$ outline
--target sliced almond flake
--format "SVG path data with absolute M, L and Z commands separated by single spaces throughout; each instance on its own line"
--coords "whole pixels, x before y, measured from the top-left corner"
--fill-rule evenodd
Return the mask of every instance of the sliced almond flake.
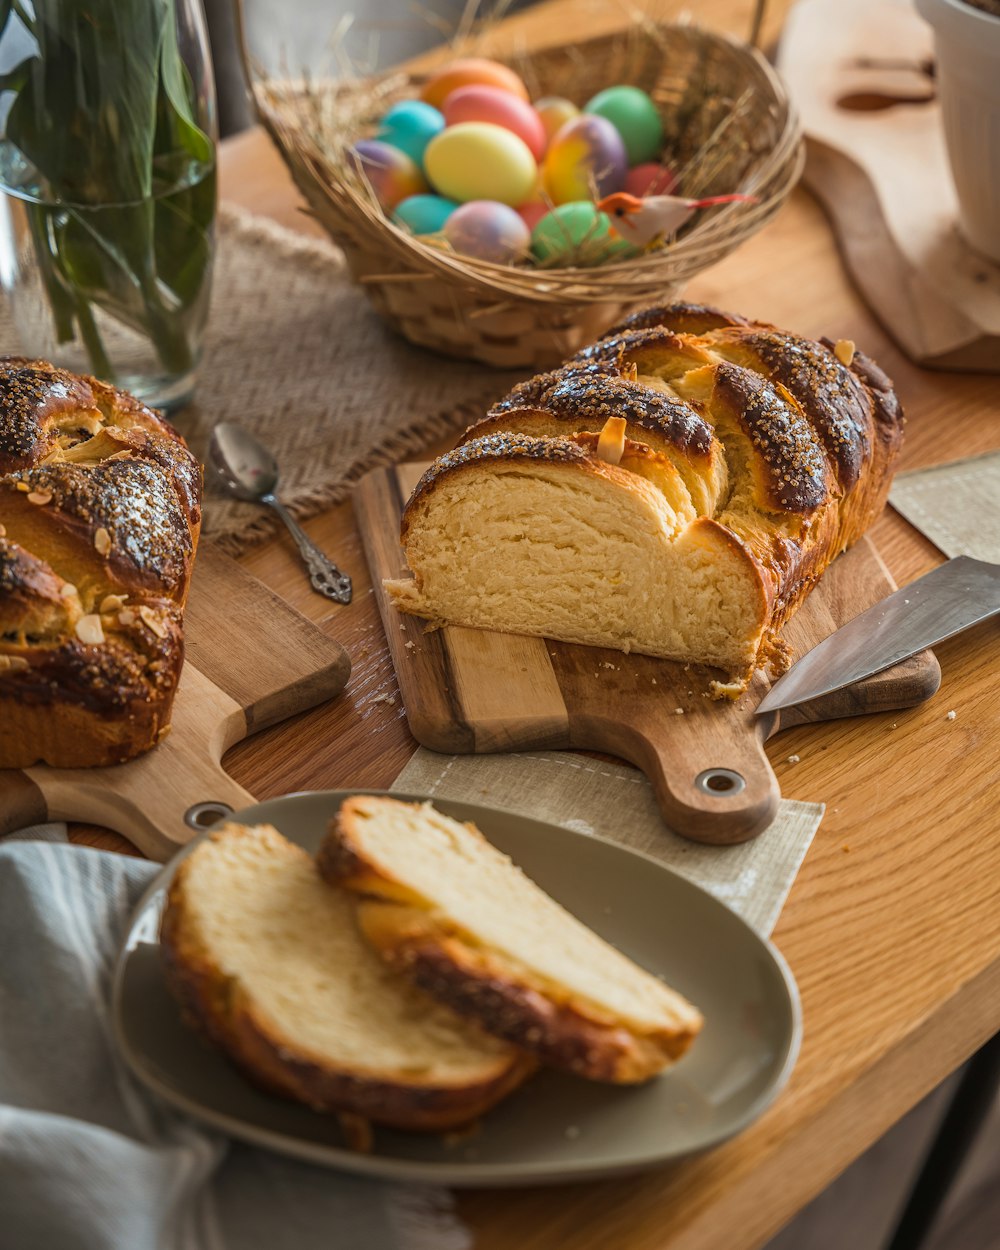
M 73 583 L 65 582 L 60 589 L 60 596 L 63 598 L 70 598 L 76 596 L 78 592 L 77 588 Z
M 75 630 L 78 639 L 85 644 L 96 645 L 104 643 L 105 638 L 100 617 L 95 614 L 89 614 L 81 617 L 76 623 Z
M 28 493 L 27 498 L 30 503 L 41 506 L 48 504 L 52 498 L 51 492 L 45 491 L 32 491 Z
M 102 599 L 99 609 L 100 614 L 116 612 L 120 610 L 124 605 L 127 595 L 109 594 Z
M 837 358 L 844 366 L 849 368 L 853 361 L 856 349 L 854 341 L 847 339 L 838 339 L 834 348 L 834 353 Z
M 145 605 L 139 607 L 138 611 L 139 615 L 143 622 L 154 634 L 160 638 L 165 638 L 168 631 L 162 619 L 156 615 L 152 609 Z
M 0 538 L 6 537 L 7 531 L 4 525 L 0 524 Z
M 17 656 L 0 655 L 0 672 L 5 671 L 21 671 L 29 667 L 29 663 L 25 658 Z
M 118 621 L 120 625 L 127 627 L 135 624 L 136 618 L 135 612 L 130 609 L 126 609 L 118 613 Z
M 94 545 L 99 554 L 103 556 L 109 553 L 111 546 L 111 537 L 109 531 L 103 527 L 99 527 L 94 534 Z
M 626 422 L 624 418 L 618 417 L 609 417 L 599 435 L 597 447 L 597 456 L 606 462 L 613 465 L 619 464 L 624 453 L 625 443 Z

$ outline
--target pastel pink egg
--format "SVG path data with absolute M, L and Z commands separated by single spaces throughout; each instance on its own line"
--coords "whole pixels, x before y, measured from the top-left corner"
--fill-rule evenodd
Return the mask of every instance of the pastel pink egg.
M 580 114 L 580 109 L 570 100 L 560 97 L 544 97 L 535 103 L 535 110 L 541 121 L 548 140 L 552 139 L 562 126 Z
M 377 140 L 363 139 L 354 144 L 352 151 L 355 164 L 367 179 L 383 211 L 390 212 L 399 202 L 411 196 L 426 193 L 428 188 L 422 173 L 413 160 L 398 148 Z
M 542 122 L 531 105 L 507 91 L 479 84 L 459 87 L 448 96 L 441 109 L 447 126 L 465 122 L 485 122 L 508 129 L 522 139 L 537 161 L 543 156 L 547 143 L 547 138 Z
M 478 200 L 463 204 L 451 214 L 444 226 L 444 235 L 456 252 L 479 259 L 501 264 L 514 262 L 525 257 L 530 249 L 530 230 L 514 208 L 495 201 Z
M 550 205 L 540 201 L 531 201 L 519 206 L 516 211 L 526 224 L 529 230 L 533 230 L 538 223 L 550 210 Z
M 643 163 L 632 168 L 627 173 L 624 186 L 626 192 L 638 198 L 654 195 L 664 195 L 671 194 L 676 186 L 676 179 L 672 171 L 666 166 L 656 163 Z
M 552 139 L 544 162 L 543 173 L 546 191 L 555 204 L 599 199 L 623 188 L 628 167 L 625 147 L 619 132 L 612 123 L 598 115 L 581 115 L 566 123 Z

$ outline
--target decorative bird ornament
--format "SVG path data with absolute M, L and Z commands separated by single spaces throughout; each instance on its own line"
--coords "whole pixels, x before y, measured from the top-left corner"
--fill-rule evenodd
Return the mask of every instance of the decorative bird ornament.
M 647 247 L 661 239 L 672 235 L 700 209 L 733 202 L 758 203 L 758 197 L 744 194 L 733 194 L 694 199 L 666 195 L 650 196 L 642 199 L 625 192 L 616 192 L 597 202 L 597 208 L 609 215 L 614 230 L 636 247 Z

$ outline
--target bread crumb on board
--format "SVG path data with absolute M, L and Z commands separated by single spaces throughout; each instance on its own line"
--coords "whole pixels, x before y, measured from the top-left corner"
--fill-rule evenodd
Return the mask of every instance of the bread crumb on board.
M 369 702 L 370 704 L 385 703 L 391 706 L 395 706 L 396 702 L 395 696 L 387 692 L 383 692 L 373 697 Z
M 801 757 L 797 754 L 793 754 L 788 757 L 786 762 L 793 765 L 799 763 Z
M 945 719 L 949 721 L 953 721 L 957 718 L 957 714 L 955 710 L 950 710 L 946 715 Z

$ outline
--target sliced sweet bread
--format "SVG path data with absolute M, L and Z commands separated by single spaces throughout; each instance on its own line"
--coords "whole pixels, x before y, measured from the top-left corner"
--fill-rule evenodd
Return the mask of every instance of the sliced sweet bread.
M 345 800 L 317 855 L 321 874 L 333 884 L 347 887 L 359 897 L 358 918 L 364 934 L 392 965 L 440 1000 L 499 1036 L 536 1053 L 543 1061 L 592 1079 L 632 1084 L 650 1078 L 684 1054 L 702 1026 L 702 1016 L 689 1002 L 608 944 L 556 903 L 473 826 L 456 822 L 427 804 L 410 804 L 383 797 L 358 795 Z
M 230 823 L 210 837 L 180 865 L 171 886 L 160 937 L 170 984 L 189 1015 L 257 1085 L 324 1111 L 339 1111 L 400 1128 L 433 1131 L 457 1127 L 477 1118 L 521 1082 L 536 1065 L 527 1055 L 435 1002 L 382 961 L 358 932 L 353 899 L 323 883 L 310 856 L 269 826 L 250 827 Z

